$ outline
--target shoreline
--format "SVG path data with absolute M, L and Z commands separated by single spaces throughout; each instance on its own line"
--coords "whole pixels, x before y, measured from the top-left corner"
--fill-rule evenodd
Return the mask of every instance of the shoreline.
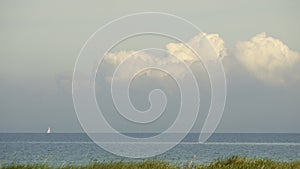
M 102 162 L 92 161 L 86 165 L 81 165 L 63 164 L 59 166 L 52 166 L 46 163 L 42 164 L 18 164 L 13 162 L 10 164 L 4 165 L 0 164 L 0 169 L 71 169 L 69 168 L 76 169 L 107 169 L 109 168 L 116 169 L 120 168 L 125 169 L 137 168 L 146 169 L 158 168 L 163 169 L 170 169 L 189 168 L 210 169 L 229 168 L 233 169 L 238 168 L 262 168 L 266 169 L 271 168 L 283 168 L 281 169 L 290 168 L 300 168 L 300 160 L 294 160 L 289 162 L 270 160 L 271 159 L 255 158 L 250 158 L 235 156 L 227 158 L 220 158 L 212 161 L 206 164 L 202 164 L 194 163 L 193 159 L 184 163 L 173 163 L 161 160 L 149 160 L 132 162 L 120 161 L 116 161 Z

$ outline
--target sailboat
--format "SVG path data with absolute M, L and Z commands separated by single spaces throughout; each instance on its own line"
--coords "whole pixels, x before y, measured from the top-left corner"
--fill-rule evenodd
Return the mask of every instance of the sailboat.
M 51 133 L 51 129 L 52 128 L 48 127 L 47 132 L 47 134 L 50 134 Z

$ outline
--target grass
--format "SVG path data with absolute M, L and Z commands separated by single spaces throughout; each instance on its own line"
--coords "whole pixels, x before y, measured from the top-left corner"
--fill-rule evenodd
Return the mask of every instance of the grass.
M 212 162 L 206 165 L 200 164 L 193 164 L 187 163 L 186 165 L 182 165 L 169 163 L 162 161 L 153 161 L 131 162 L 111 162 L 103 163 L 93 162 L 89 164 L 84 166 L 76 165 L 63 165 L 56 167 L 50 166 L 46 164 L 41 164 L 43 165 L 38 164 L 24 165 L 12 164 L 4 166 L 0 166 L 0 169 L 179 169 L 183 168 L 190 169 L 188 168 L 199 169 L 300 169 L 300 161 L 286 162 L 282 162 L 274 161 L 267 159 L 249 159 L 242 157 L 235 156 L 225 159 L 219 159 Z

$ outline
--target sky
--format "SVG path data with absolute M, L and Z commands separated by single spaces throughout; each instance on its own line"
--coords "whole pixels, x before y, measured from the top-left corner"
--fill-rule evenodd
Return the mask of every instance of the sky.
M 202 30 L 223 63 L 226 75 L 227 87 L 227 96 L 225 110 L 216 132 L 240 132 L 244 133 L 269 132 L 300 133 L 300 89 L 300 55 L 299 8 L 300 2 L 295 0 L 238 1 L 234 0 L 224 1 L 199 1 L 187 2 L 176 0 L 142 2 L 138 1 L 88 1 L 10 1 L 2 0 L 0 6 L 0 132 L 45 132 L 49 126 L 56 132 L 83 132 L 75 112 L 71 93 L 72 75 L 79 52 L 86 40 L 99 28 L 112 20 L 128 14 L 139 12 L 163 12 L 173 14 L 187 19 Z M 118 115 L 109 96 L 109 84 L 113 71 L 124 57 L 138 50 L 148 46 L 154 46 L 161 47 L 171 54 L 176 55 L 191 67 L 196 77 L 202 93 L 201 99 L 200 112 L 206 112 L 210 102 L 209 80 L 201 61 L 197 60 L 194 55 L 179 42 L 173 39 L 151 35 L 133 37 L 122 42 L 111 50 L 99 66 L 96 82 L 96 90 L 97 102 L 104 112 L 104 116 L 110 121 L 113 127 L 125 132 L 137 131 L 141 132 L 158 131 L 166 129 L 175 118 L 180 100 L 177 86 L 171 77 L 160 72 L 142 72 L 134 81 L 130 89 L 132 102 L 137 109 L 145 110 L 149 107 L 148 94 L 153 88 L 159 88 L 165 91 L 168 101 L 165 114 L 158 120 L 148 125 L 131 124 Z M 184 76 L 186 72 L 176 66 L 177 62 L 168 55 L 153 59 L 145 53 L 141 53 L 130 63 L 133 67 L 153 62 L 170 68 L 175 73 Z M 199 115 L 191 132 L 200 132 L 203 123 L 204 115 Z M 117 78 L 126 78 L 131 73 L 129 69 L 123 69 Z M 190 39 L 191 43 L 198 44 L 197 38 L 201 35 L 196 35 Z

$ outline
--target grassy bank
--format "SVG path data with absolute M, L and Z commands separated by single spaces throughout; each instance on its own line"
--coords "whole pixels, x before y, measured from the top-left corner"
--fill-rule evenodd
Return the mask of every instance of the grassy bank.
M 186 165 L 180 164 L 171 164 L 166 162 L 160 161 L 154 161 L 132 162 L 120 162 L 98 163 L 92 163 L 88 165 L 83 166 L 73 165 L 64 165 L 57 167 L 52 167 L 46 164 L 42 165 L 21 165 L 13 164 L 6 166 L 1 166 L 0 169 L 72 169 L 120 169 L 153 169 L 151 168 L 158 169 L 179 169 L 184 168 L 207 169 L 264 169 L 300 169 L 300 161 L 286 162 L 281 162 L 273 161 L 266 159 L 249 159 L 241 157 L 234 157 L 236 156 L 225 159 L 220 159 L 212 162 L 206 165 L 196 164 L 191 164 L 187 163 Z

